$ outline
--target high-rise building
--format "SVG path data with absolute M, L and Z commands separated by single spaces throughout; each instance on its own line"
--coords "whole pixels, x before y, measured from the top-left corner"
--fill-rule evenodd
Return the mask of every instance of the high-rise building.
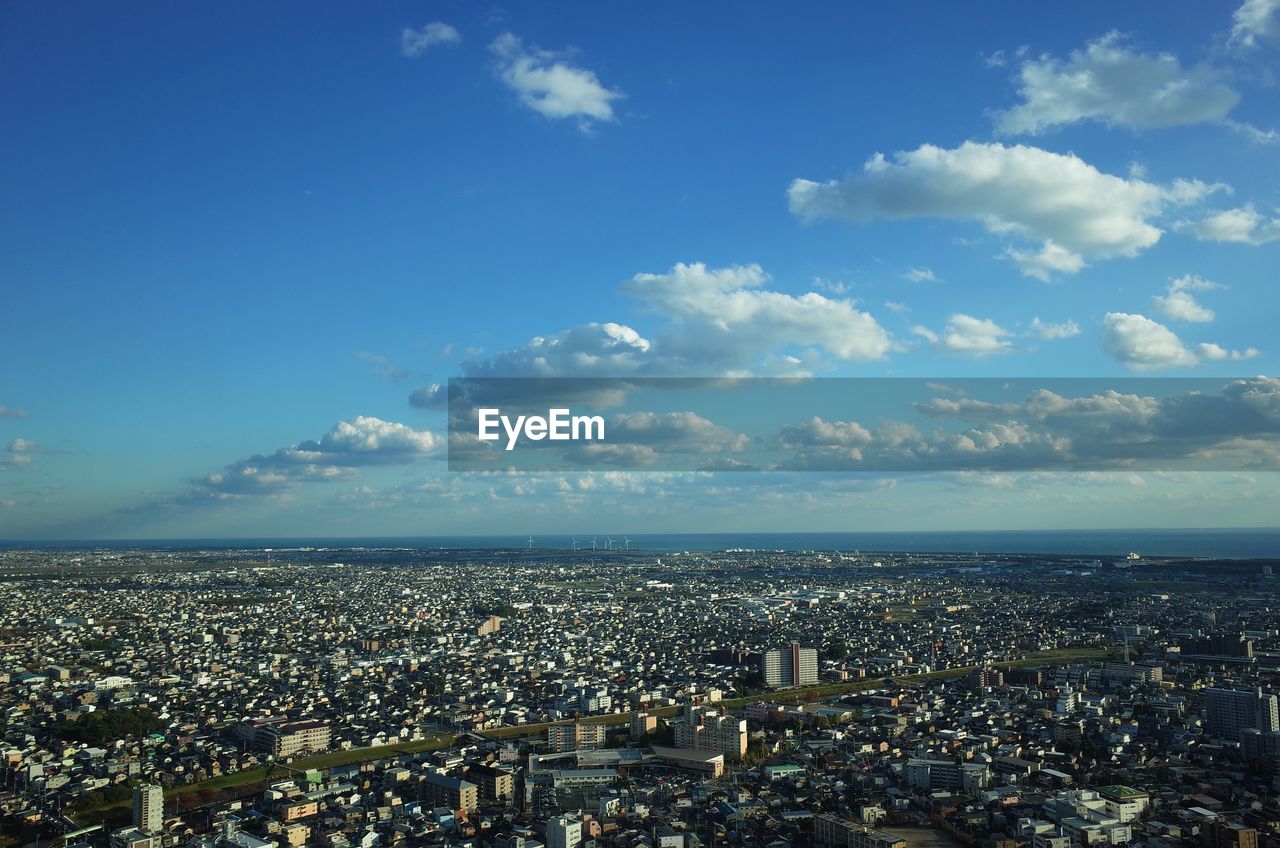
M 777 687 L 813 685 L 819 681 L 816 649 L 802 647 L 797 643 L 792 643 L 787 648 L 771 650 L 763 654 L 761 662 L 761 672 L 766 685 Z
M 571 724 L 550 725 L 547 730 L 548 734 L 548 748 L 551 752 L 560 753 L 577 750 L 594 750 L 604 745 L 607 738 L 607 730 L 604 724 L 575 722 Z
M 159 834 L 163 827 L 163 791 L 160 786 L 152 784 L 140 784 L 133 789 L 133 825 L 139 830 L 149 835 Z
M 745 756 L 747 745 L 747 720 L 708 708 L 697 708 L 689 704 L 682 719 L 674 724 L 675 746 L 681 748 L 721 753 L 731 760 L 740 760 Z
M 1280 731 L 1280 705 L 1275 695 L 1264 694 L 1260 688 L 1252 691 L 1212 688 L 1207 690 L 1205 712 L 1207 732 L 1212 736 L 1240 742 L 1244 730 L 1252 729 L 1264 733 Z

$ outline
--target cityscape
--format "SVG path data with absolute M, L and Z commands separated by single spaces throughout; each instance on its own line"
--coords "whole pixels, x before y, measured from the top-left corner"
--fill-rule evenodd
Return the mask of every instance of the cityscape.
M 5 844 L 113 845 L 127 848 L 414 845 L 579 848 L 697 845 L 1042 848 L 1116 846 L 1256 848 L 1280 836 L 1280 615 L 1276 560 L 1172 557 L 751 550 L 653 552 L 617 549 L 334 547 L 189 549 L 65 547 L 0 551 L 0 691 L 6 764 L 0 807 Z
M 0 0 L 0 848 L 1280 848 L 1280 1 L 722 0 L 604 2 Z

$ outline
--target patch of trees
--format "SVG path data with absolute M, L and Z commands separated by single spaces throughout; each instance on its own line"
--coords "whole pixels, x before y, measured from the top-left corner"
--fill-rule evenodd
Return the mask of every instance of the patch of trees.
M 81 742 L 93 746 L 101 746 L 128 736 L 141 736 L 161 728 L 165 722 L 149 710 L 120 708 L 90 712 L 74 720 L 61 719 L 53 726 L 53 732 L 61 739 Z

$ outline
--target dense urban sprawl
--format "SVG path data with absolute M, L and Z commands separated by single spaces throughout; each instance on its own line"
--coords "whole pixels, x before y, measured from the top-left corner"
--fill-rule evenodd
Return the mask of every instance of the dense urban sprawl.
M 1090 846 L 1249 848 L 1280 846 L 1280 603 L 1270 562 L 963 554 L 729 551 L 712 553 L 530 549 L 507 551 L 294 548 L 286 550 L 0 550 L 0 707 L 5 765 L 0 793 L 0 845 L 49 844 L 138 848 L 427 845 L 466 848 L 692 848 L 701 844 L 778 848 L 892 848 L 978 843 L 986 848 L 1086 848 Z

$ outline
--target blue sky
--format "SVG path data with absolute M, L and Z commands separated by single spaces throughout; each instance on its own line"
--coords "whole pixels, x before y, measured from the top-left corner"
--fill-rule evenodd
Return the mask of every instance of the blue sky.
M 0 285 L 0 538 L 100 537 L 545 531 L 1272 525 L 1277 512 L 1274 474 L 869 475 L 729 477 L 624 471 L 505 477 L 448 474 L 442 460 L 444 417 L 421 398 L 449 376 L 773 375 L 963 377 L 1249 376 L 1277 373 L 1275 268 L 1280 267 L 1280 13 L 1274 0 L 1243 3 L 1075 3 L 1052 16 L 1027 5 L 820 4 L 790 14 L 765 4 L 653 4 L 600 11 L 592 3 L 510 8 L 468 3 L 218 5 L 178 10 L 155 4 L 7 4 L 0 11 Z

